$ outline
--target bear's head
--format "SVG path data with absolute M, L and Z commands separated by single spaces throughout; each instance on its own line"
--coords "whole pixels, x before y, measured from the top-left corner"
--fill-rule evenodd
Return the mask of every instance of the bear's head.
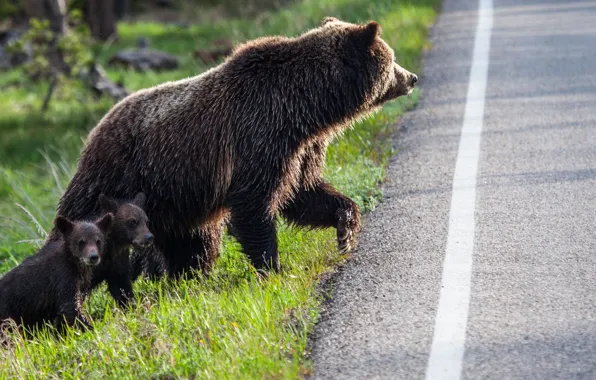
M 99 200 L 102 213 L 114 213 L 114 221 L 110 236 L 118 245 L 133 245 L 137 247 L 143 247 L 151 245 L 154 238 L 148 227 L 148 218 L 143 209 L 145 205 L 146 197 L 144 193 L 140 192 L 131 201 L 122 203 L 101 194 Z
M 380 25 L 373 21 L 362 25 L 344 22 L 336 18 L 326 17 L 320 25 L 294 38 L 276 36 L 259 38 L 237 46 L 222 68 L 227 74 L 219 76 L 225 84 L 231 88 L 224 91 L 228 94 L 236 94 L 234 98 L 251 103 L 240 108 L 259 117 L 259 124 L 263 123 L 264 114 L 270 114 L 276 125 L 291 124 L 318 134 L 321 128 L 346 126 L 351 121 L 376 110 L 386 102 L 412 92 L 418 79 L 416 75 L 400 67 L 395 61 L 394 52 L 382 38 Z
M 374 109 L 388 101 L 398 97 L 411 94 L 418 80 L 417 76 L 401 67 L 395 61 L 395 56 L 393 51 L 381 37 L 381 26 L 376 22 L 372 21 L 363 25 L 351 24 L 332 17 L 326 17 L 319 27 L 306 34 L 315 37 L 321 36 L 319 42 L 328 44 L 328 51 L 336 57 L 326 57 L 332 59 L 336 71 L 345 77 L 347 86 L 356 86 L 353 90 L 361 92 L 365 112 Z
M 62 233 L 67 252 L 79 260 L 85 265 L 92 266 L 99 264 L 105 251 L 106 236 L 111 230 L 113 219 L 113 214 L 108 213 L 94 223 L 81 221 L 73 222 L 60 215 L 55 220 L 55 227 Z

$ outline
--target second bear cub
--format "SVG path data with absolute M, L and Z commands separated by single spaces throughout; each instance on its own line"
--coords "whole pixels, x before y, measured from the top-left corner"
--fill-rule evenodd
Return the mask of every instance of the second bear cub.
M 146 198 L 145 193 L 139 193 L 130 201 L 115 200 L 102 195 L 98 196 L 102 213 L 112 213 L 114 217 L 113 226 L 107 238 L 107 249 L 101 264 L 94 269 L 89 289 L 91 291 L 105 281 L 112 296 L 122 308 L 133 298 L 132 280 L 130 270 L 129 251 L 131 246 L 140 247 L 145 247 L 152 244 L 154 238 L 148 228 L 148 218 L 143 209 Z

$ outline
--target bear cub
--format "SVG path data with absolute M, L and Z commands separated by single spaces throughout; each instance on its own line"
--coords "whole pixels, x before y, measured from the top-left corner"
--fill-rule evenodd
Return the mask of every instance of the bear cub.
M 77 221 L 73 222 L 60 215 L 55 219 L 54 226 L 61 234 L 63 238 L 47 244 L 36 254 L 30 257 L 0 279 L 0 322 L 11 319 L 24 327 L 38 327 L 44 322 L 49 322 L 62 329 L 66 325 L 72 326 L 77 322 L 87 329 L 91 327 L 82 313 L 83 291 L 90 281 L 92 268 L 100 264 L 106 245 L 106 236 L 112 225 L 113 215 L 108 213 L 95 222 Z
M 88 292 L 98 287 L 101 283 L 106 282 L 110 293 L 120 307 L 124 307 L 134 297 L 130 269 L 129 251 L 131 247 L 140 248 L 147 247 L 152 244 L 154 238 L 148 227 L 149 220 L 143 208 L 145 204 L 146 197 L 144 193 L 137 193 L 133 200 L 128 201 L 111 199 L 102 194 L 98 197 L 102 213 L 112 213 L 114 217 L 112 227 L 107 237 L 107 249 L 101 263 L 94 268 Z

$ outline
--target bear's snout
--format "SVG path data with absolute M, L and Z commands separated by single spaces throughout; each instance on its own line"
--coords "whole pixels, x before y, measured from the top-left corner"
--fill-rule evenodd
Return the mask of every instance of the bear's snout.
M 150 233 L 145 236 L 145 240 L 147 244 L 152 244 L 154 239 L 154 236 Z
M 95 249 L 91 249 L 86 256 L 85 255 L 84 261 L 86 265 L 95 265 L 99 264 L 100 260 L 100 256 L 97 250 Z
M 379 97 L 375 103 L 376 105 L 380 105 L 390 100 L 397 98 L 401 96 L 410 95 L 414 89 L 415 85 L 418 81 L 418 76 L 404 69 L 397 64 L 393 62 L 393 72 L 390 78 L 390 81 L 384 93 Z
M 147 247 L 153 244 L 154 239 L 154 235 L 149 232 L 136 239 L 132 244 L 140 248 Z
M 415 85 L 418 81 L 418 77 L 417 75 L 406 70 L 396 64 L 395 67 L 395 76 L 397 80 L 399 86 L 401 82 L 402 89 L 401 93 L 404 95 L 409 95 L 414 89 Z
M 413 87 L 418 82 L 418 78 L 416 74 L 410 73 L 410 80 L 409 78 L 410 86 Z

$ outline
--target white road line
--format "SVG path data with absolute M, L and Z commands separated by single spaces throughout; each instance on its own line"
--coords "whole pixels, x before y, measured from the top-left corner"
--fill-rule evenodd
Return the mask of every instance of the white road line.
M 426 380 L 445 380 L 460 379 L 464 352 L 469 303 L 473 256 L 475 221 L 476 179 L 480 150 L 481 131 L 482 131 L 489 59 L 491 33 L 493 21 L 493 0 L 479 0 L 479 13 L 473 52 L 473 56 L 463 124 L 453 182 L 448 238 L 443 268 L 441 293 L 435 323 L 433 340 L 426 373 Z

